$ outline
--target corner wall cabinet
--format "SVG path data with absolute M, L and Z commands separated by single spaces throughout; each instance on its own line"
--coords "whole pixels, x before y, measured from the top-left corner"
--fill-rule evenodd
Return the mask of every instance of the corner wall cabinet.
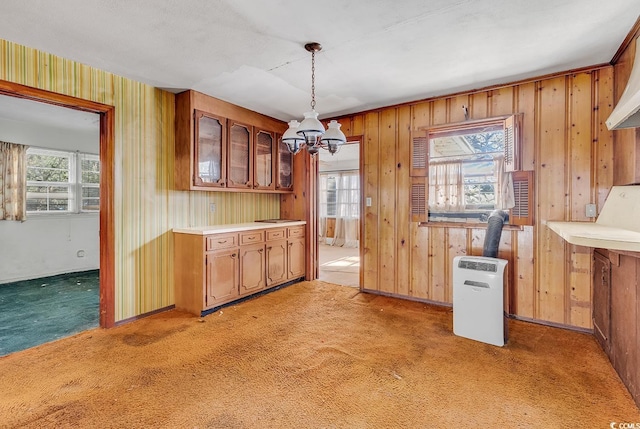
M 210 228 L 174 229 L 175 304 L 177 309 L 182 309 L 197 315 L 202 315 L 219 306 L 282 284 L 304 278 L 305 248 L 305 222 L 297 221 L 265 227 L 259 223 L 224 225 Z
M 287 126 L 281 121 L 241 108 L 194 91 L 186 91 L 176 95 L 175 152 L 176 161 L 175 176 L 176 188 L 180 190 L 194 190 L 286 193 L 293 191 L 291 178 L 293 158 L 284 145 L 279 142 L 281 134 Z

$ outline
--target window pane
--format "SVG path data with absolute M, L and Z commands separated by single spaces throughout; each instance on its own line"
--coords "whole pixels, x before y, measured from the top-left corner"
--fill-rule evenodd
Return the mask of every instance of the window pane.
M 100 191 L 98 187 L 91 187 L 83 186 L 82 189 L 82 197 L 84 198 L 86 197 L 99 198 L 99 195 Z
M 98 211 L 99 209 L 99 199 L 95 198 L 83 198 L 82 201 L 82 210 L 85 211 Z
M 35 186 L 31 185 L 27 187 L 27 211 L 69 211 L 69 201 L 70 197 L 69 186 L 50 186 L 46 185 L 40 186 Z

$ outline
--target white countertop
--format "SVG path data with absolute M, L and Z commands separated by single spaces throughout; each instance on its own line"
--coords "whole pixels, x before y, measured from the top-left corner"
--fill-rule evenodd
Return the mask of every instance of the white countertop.
M 203 235 L 238 232 L 242 231 L 273 228 L 297 226 L 298 225 L 305 225 L 306 221 L 290 221 L 288 222 L 269 223 L 267 222 L 255 222 L 232 224 L 206 226 L 183 228 L 173 228 L 172 232 L 177 233 L 199 235 Z
M 640 252 L 640 186 L 636 185 L 629 186 L 613 186 L 595 223 L 591 222 L 581 222 L 547 221 L 546 225 L 565 240 L 571 244 L 604 249 Z
M 640 232 L 589 222 L 570 222 L 550 221 L 546 223 L 549 228 L 571 244 L 596 248 L 601 248 L 613 250 L 636 251 L 640 252 Z

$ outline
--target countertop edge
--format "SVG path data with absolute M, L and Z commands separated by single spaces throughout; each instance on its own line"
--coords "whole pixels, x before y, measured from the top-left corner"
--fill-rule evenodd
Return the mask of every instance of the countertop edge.
M 640 233 L 633 231 L 609 226 L 605 226 L 591 222 L 546 221 L 546 224 L 550 229 L 566 241 L 571 244 L 595 248 L 601 248 L 613 250 L 640 252 Z M 629 234 L 629 235 L 638 237 L 638 241 L 628 240 L 619 240 L 613 239 L 607 236 L 596 237 L 593 233 L 603 229 L 614 230 Z M 588 235 L 581 234 L 581 231 L 575 231 L 576 227 L 582 228 Z
M 264 229 L 268 229 L 282 227 L 288 227 L 302 225 L 306 225 L 306 221 L 293 221 L 289 222 L 274 223 L 260 222 L 253 222 L 234 224 L 230 224 L 182 228 L 173 228 L 171 232 L 180 234 L 203 235 L 238 232 L 250 230 Z

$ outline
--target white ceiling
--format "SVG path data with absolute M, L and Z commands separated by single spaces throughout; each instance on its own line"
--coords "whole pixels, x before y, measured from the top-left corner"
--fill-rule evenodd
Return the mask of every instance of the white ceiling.
M 639 0 L 328 0 L 311 2 L 306 0 L 1 0 L 0 37 L 175 92 L 194 89 L 285 121 L 301 118 L 303 112 L 309 109 L 311 56 L 302 45 L 315 40 L 324 46 L 316 58 L 317 109 L 321 118 L 533 77 L 554 72 L 609 62 L 640 15 Z

